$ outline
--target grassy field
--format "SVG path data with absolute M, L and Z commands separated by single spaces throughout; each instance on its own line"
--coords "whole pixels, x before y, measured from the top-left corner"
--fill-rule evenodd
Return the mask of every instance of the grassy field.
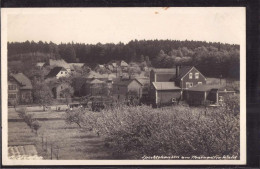
M 39 122 L 41 126 L 39 130 L 37 135 L 23 122 L 21 120 L 16 122 L 8 122 L 8 145 L 22 145 L 33 144 L 35 145 L 39 155 L 43 156 L 46 160 L 51 158 L 51 146 L 52 148 L 52 159 L 75 159 L 79 160 L 90 159 L 111 159 L 111 155 L 109 152 L 109 150 L 104 147 L 104 140 L 96 135 L 88 131 L 81 130 L 75 125 L 67 125 L 62 118 L 64 111 L 56 112 L 53 110 L 45 112 L 41 111 L 36 108 L 29 109 L 29 113 L 34 114 L 34 118 L 45 118 L 45 120 L 41 120 Z M 13 108 L 9 108 L 8 115 L 9 113 L 8 119 L 19 119 L 17 112 Z M 47 116 L 50 120 L 46 120 Z M 46 149 L 46 144 L 47 146 L 47 152 Z

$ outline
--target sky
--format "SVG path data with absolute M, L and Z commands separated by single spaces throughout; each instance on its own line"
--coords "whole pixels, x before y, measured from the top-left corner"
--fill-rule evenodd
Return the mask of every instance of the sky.
M 116 43 L 121 42 L 126 43 L 132 40 L 170 39 L 171 40 L 195 40 L 211 42 L 217 42 L 235 44 L 240 44 L 241 40 L 241 34 L 245 34 L 245 8 L 231 7 L 222 8 L 218 7 L 212 8 L 207 7 L 195 8 L 196 7 L 188 8 L 163 8 L 158 8 L 53 8 L 7 9 L 1 12 L 7 13 L 7 40 L 10 42 L 22 42 L 27 40 L 37 42 L 42 41 L 58 43 L 73 42 L 93 44 L 99 43 Z

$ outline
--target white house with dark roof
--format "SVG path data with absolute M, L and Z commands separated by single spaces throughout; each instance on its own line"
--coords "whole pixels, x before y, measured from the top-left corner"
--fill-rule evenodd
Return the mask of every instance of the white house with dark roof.
M 71 67 L 65 60 L 61 59 L 57 60 L 53 59 L 49 59 L 49 66 L 52 68 L 58 67 L 62 67 L 68 71 L 66 72 L 69 72 L 70 74 L 71 70 Z
M 69 76 L 69 72 L 67 71 L 68 70 L 62 67 L 54 67 L 45 78 L 47 79 L 48 78 L 56 78 L 58 79 L 62 77 L 66 77 Z

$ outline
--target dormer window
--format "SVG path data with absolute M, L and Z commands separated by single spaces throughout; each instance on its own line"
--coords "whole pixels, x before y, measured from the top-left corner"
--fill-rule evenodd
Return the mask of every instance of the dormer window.
M 199 79 L 199 73 L 195 73 L 195 79 Z
M 192 79 L 192 73 L 189 73 L 189 79 Z

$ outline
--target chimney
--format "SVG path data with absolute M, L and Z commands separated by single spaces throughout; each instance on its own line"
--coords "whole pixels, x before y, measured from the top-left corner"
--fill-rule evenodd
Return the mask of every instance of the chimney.
M 176 77 L 180 76 L 179 75 L 179 72 L 180 66 L 178 65 L 176 65 Z

